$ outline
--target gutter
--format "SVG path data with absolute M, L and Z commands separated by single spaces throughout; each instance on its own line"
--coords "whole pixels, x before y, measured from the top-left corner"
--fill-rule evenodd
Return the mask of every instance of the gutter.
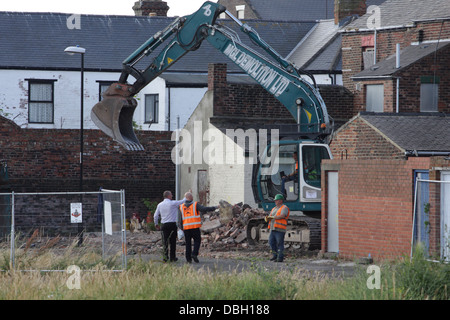
M 410 150 L 406 150 L 405 153 L 405 157 L 411 157 L 413 156 L 418 157 L 422 157 L 441 156 L 450 156 L 450 151 L 426 151 Z

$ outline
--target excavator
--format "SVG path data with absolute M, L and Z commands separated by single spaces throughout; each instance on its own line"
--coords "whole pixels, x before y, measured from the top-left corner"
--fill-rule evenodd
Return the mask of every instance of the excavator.
M 299 248 L 314 249 L 320 248 L 321 174 L 320 166 L 322 160 L 332 158 L 331 152 L 328 146 L 333 128 L 333 121 L 327 112 L 325 104 L 319 92 L 313 76 L 299 69 L 291 62 L 285 59 L 263 40 L 255 30 L 235 17 L 222 5 L 207 1 L 193 14 L 177 18 L 163 30 L 152 36 L 127 58 L 123 62 L 122 71 L 118 82 L 112 84 L 103 94 L 103 99 L 92 108 L 91 117 L 96 126 L 128 150 L 137 151 L 144 150 L 133 131 L 133 115 L 137 105 L 136 94 L 190 51 L 196 51 L 205 40 L 222 53 L 271 94 L 290 112 L 296 124 L 279 129 L 279 140 L 267 146 L 257 165 L 253 166 L 252 188 L 255 199 L 265 211 L 270 211 L 274 206 L 274 196 L 279 193 L 285 193 L 285 203 L 291 210 L 285 241 Z M 267 223 L 262 219 L 251 219 L 247 226 L 247 238 L 250 244 L 262 243 L 268 240 Z M 240 30 L 268 55 L 263 55 L 243 43 L 236 32 L 221 25 L 217 20 L 222 12 L 238 24 Z M 153 53 L 151 62 L 145 70 L 138 69 L 138 63 Z M 157 53 L 153 51 L 164 43 L 168 43 Z M 132 83 L 128 83 L 129 75 L 136 80 Z M 302 75 L 310 78 L 312 83 L 304 79 Z

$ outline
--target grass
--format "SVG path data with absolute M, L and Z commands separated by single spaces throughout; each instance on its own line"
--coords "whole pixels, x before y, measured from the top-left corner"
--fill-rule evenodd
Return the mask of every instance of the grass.
M 327 278 L 320 274 L 312 274 L 304 270 L 284 271 L 267 271 L 255 265 L 247 271 L 241 272 L 236 271 L 218 272 L 194 269 L 189 265 L 174 265 L 157 262 L 145 262 L 138 259 L 129 261 L 127 270 L 123 272 L 110 272 L 110 261 L 102 261 L 100 256 L 84 253 L 80 256 L 74 258 L 74 250 L 69 254 L 57 257 L 51 251 L 37 255 L 22 255 L 20 261 L 21 265 L 31 268 L 47 265 L 46 269 L 66 267 L 72 263 L 91 271 L 80 271 L 80 289 L 70 289 L 68 285 L 69 278 L 73 275 L 65 272 L 21 272 L 9 268 L 9 253 L 0 252 L 0 266 L 4 271 L 0 273 L 0 299 L 5 300 L 71 300 L 88 299 L 117 300 L 161 299 L 168 300 L 329 300 L 372 300 L 449 299 L 450 277 L 450 265 L 441 263 L 428 262 L 419 252 L 411 260 L 407 258 L 395 263 L 380 265 L 380 289 L 368 289 L 367 282 L 370 275 L 366 271 L 366 266 L 361 267 L 352 278 L 338 279 Z

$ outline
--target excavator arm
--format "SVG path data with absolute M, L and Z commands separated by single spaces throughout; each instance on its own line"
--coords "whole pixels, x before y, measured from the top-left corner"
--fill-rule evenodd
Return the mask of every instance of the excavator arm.
M 132 126 L 134 113 L 137 103 L 133 96 L 190 51 L 197 50 L 205 39 L 214 47 L 226 56 L 275 97 L 287 108 L 297 122 L 300 131 L 325 136 L 330 133 L 330 120 L 324 103 L 316 87 L 302 79 L 300 72 L 292 63 L 284 59 L 251 28 L 234 17 L 221 5 L 211 2 L 205 2 L 198 11 L 188 16 L 177 18 L 168 27 L 154 35 L 143 44 L 123 62 L 123 68 L 119 81 L 111 85 L 103 94 L 103 99 L 92 108 L 91 117 L 95 124 L 105 133 L 124 146 L 127 150 L 144 150 L 136 137 Z M 250 38 L 255 43 L 270 55 L 278 63 L 276 64 L 242 43 L 237 34 L 217 24 L 216 19 L 224 12 L 231 17 Z M 142 59 L 153 53 L 155 49 L 168 40 L 169 41 L 145 70 L 138 70 L 137 65 Z M 137 80 L 132 84 L 127 82 L 130 75 Z

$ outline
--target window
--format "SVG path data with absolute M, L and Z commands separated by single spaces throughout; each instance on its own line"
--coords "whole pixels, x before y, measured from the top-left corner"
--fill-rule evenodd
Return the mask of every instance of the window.
M 302 153 L 303 165 L 302 163 L 303 171 L 303 177 L 306 183 L 309 185 L 319 188 L 321 187 L 321 161 L 324 159 L 329 159 L 330 157 L 328 151 L 325 147 L 312 145 L 310 146 L 307 145 L 302 147 Z
M 157 94 L 148 94 L 146 95 L 145 96 L 145 123 L 158 123 L 159 105 L 159 95 Z
M 99 100 L 100 102 L 103 98 L 102 95 L 110 86 L 113 82 L 114 81 L 97 81 L 99 84 Z
M 424 76 L 421 77 L 420 98 L 420 112 L 438 112 L 439 85 L 440 80 L 439 77 L 431 77 Z
M 366 85 L 366 111 L 371 112 L 383 112 L 384 110 L 383 101 L 384 103 L 384 85 L 380 84 L 381 85 Z
M 54 122 L 54 80 L 44 80 L 26 79 L 29 83 L 29 98 L 28 103 L 29 107 L 28 112 L 28 123 L 45 123 L 49 124 Z
M 245 5 L 238 5 L 237 7 L 236 5 L 237 17 L 237 18 L 241 20 L 244 19 L 245 15 Z
M 370 35 L 362 36 L 361 39 L 362 52 L 363 56 L 363 61 L 364 69 L 367 69 L 374 65 L 374 57 L 375 53 L 374 48 L 374 35 L 372 34 Z

